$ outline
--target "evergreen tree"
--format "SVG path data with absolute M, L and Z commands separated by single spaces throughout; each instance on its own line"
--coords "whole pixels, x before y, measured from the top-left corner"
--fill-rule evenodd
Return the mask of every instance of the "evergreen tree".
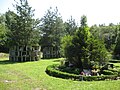
M 74 35 L 71 37 L 67 37 L 62 41 L 64 41 L 63 44 L 63 48 L 65 49 L 64 52 L 65 56 L 69 62 L 75 66 L 76 67 L 81 68 L 79 69 L 87 68 L 87 69 L 91 67 L 91 62 L 94 62 L 95 65 L 96 61 L 99 65 L 102 65 L 106 63 L 106 60 L 108 60 L 107 57 L 107 52 L 105 47 L 103 43 L 93 37 L 89 30 L 89 28 L 86 23 L 86 16 L 82 16 L 81 19 L 81 24 L 82 24 L 80 28 L 76 31 L 75 35 Z
M 120 59 L 120 25 L 119 27 L 119 31 L 116 44 L 114 51 L 114 56 L 116 59 Z
M 108 54 L 104 44 L 104 42 L 99 39 L 94 37 L 95 36 L 91 36 L 91 38 L 90 36 L 87 43 L 88 43 L 87 49 L 88 47 L 89 53 L 89 59 L 90 63 L 89 63 L 90 65 L 92 61 L 92 64 L 96 64 L 96 62 L 98 66 L 102 66 L 106 64 L 107 61 L 108 63 L 108 58 L 107 54 Z
M 46 13 L 42 19 L 41 20 L 41 32 L 42 30 L 41 42 L 40 42 L 42 46 L 42 47 L 51 46 L 58 48 L 59 51 L 60 47 L 60 40 L 63 35 L 63 31 L 64 27 L 62 19 L 58 12 L 58 9 L 57 8 L 53 10 L 50 6 L 50 10 L 49 8 Z
M 75 33 L 77 29 L 77 25 L 76 24 L 75 19 L 72 18 L 72 15 L 71 18 L 67 20 L 68 21 L 64 23 L 65 29 L 64 31 L 65 35 L 74 35 L 74 33 Z
M 5 25 L 5 15 L 4 14 L 0 14 L 0 52 L 8 52 L 7 43 L 7 36 L 6 35 L 7 31 Z
M 87 26 L 87 18 L 84 14 L 81 18 L 81 27 L 83 28 Z
M 9 44 L 10 46 L 17 45 L 26 45 L 24 46 L 30 45 L 34 45 L 38 44 L 39 40 L 39 31 L 37 26 L 39 22 L 37 20 L 33 19 L 34 14 L 33 13 L 34 10 L 32 10 L 32 7 L 30 7 L 27 0 L 20 0 L 20 3 L 17 2 L 17 4 L 15 6 L 17 13 L 13 13 L 15 12 L 8 10 L 10 11 L 6 12 L 6 26 L 8 27 L 9 31 L 8 36 L 9 36 L 8 40 L 9 38 Z
M 76 31 L 75 35 L 73 35 L 72 41 L 70 38 L 71 42 L 67 42 L 70 43 L 66 45 L 65 50 L 65 55 L 67 59 L 71 63 L 75 66 L 82 69 L 84 68 L 83 64 L 86 60 L 86 65 L 88 62 L 88 52 L 89 50 L 87 48 L 87 41 L 90 36 L 89 28 L 88 27 L 86 23 L 86 16 L 82 16 L 81 19 L 81 24 L 82 24 L 80 28 Z

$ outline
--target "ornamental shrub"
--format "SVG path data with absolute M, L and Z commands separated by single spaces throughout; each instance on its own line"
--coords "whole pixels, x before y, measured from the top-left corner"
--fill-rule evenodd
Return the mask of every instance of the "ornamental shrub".
M 103 70 L 102 74 L 107 75 L 114 75 L 114 72 L 113 72 L 109 70 Z

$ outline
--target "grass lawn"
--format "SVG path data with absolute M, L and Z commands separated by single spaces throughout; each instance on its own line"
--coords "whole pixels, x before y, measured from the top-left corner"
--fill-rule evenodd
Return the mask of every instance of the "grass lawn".
M 11 62 L 8 61 L 8 58 L 4 58 L 0 59 L 0 90 L 120 90 L 120 80 L 114 81 L 91 81 L 93 82 L 87 81 L 75 81 L 69 80 L 58 78 L 52 77 L 46 74 L 45 71 L 45 70 L 47 66 L 52 64 L 59 63 L 59 60 L 61 59 L 49 59 L 43 60 L 32 62 L 15 63 Z

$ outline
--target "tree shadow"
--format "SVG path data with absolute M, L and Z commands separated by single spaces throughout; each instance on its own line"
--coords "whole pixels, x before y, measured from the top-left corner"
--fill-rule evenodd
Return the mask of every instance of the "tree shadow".
M 65 59 L 57 58 L 52 61 L 54 62 L 60 62 L 64 60 Z
M 45 60 L 48 61 L 52 60 L 54 62 L 58 62 L 62 61 L 58 58 L 41 58 L 41 60 Z
M 22 62 L 13 61 L 7 60 L 0 60 L 0 65 L 13 64 L 20 63 L 24 63 Z
M 60 62 L 62 60 L 55 60 L 52 62 Z

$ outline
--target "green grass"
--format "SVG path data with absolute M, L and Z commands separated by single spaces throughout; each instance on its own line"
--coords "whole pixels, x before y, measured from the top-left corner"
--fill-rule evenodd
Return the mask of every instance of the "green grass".
M 69 80 L 58 78 L 52 77 L 46 74 L 45 71 L 46 67 L 49 65 L 59 63 L 59 60 L 61 59 L 49 59 L 32 62 L 28 62 L 18 63 L 8 61 L 8 59 L 7 58 L 4 58 L 0 59 L 0 90 L 119 90 L 120 88 L 120 80 L 114 81 L 91 81 L 93 82 L 85 81 L 77 81 Z

